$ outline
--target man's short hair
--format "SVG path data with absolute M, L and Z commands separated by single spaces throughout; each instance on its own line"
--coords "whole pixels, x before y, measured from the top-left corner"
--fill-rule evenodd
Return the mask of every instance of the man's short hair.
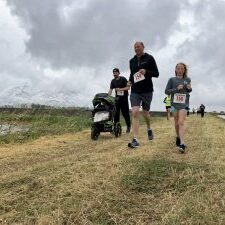
M 118 72 L 119 73 L 120 72 L 118 68 L 114 68 L 113 71 L 114 72 Z
M 144 43 L 141 41 L 136 41 L 135 44 L 137 43 L 141 44 L 143 48 L 145 48 Z

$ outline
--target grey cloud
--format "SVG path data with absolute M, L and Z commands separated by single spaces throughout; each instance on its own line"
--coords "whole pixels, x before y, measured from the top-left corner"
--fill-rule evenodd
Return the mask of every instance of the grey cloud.
M 207 0 L 202 1 L 190 0 L 126 0 L 122 1 L 76 0 L 48 0 L 44 1 L 36 0 L 6 0 L 12 12 L 20 21 L 27 35 L 15 36 L 21 31 L 9 29 L 8 37 L 13 30 L 11 41 L 7 42 L 6 36 L 0 44 L 1 50 L 5 52 L 11 47 L 7 57 L 1 57 L 0 66 L 0 72 L 5 81 L 1 85 L 1 89 L 7 87 L 2 96 L 2 102 L 14 89 L 9 86 L 15 86 L 18 91 L 26 81 L 29 85 L 26 89 L 29 95 L 16 96 L 12 95 L 8 98 L 9 102 L 17 101 L 46 103 L 49 98 L 53 104 L 80 105 L 91 105 L 91 100 L 95 92 L 108 91 L 113 66 L 119 67 L 123 75 L 127 77 L 129 72 L 128 61 L 133 55 L 133 40 L 143 40 L 147 51 L 153 54 L 159 67 L 160 75 L 159 79 L 154 79 L 155 92 L 153 102 L 153 109 L 163 109 L 164 90 L 168 77 L 173 76 L 175 64 L 179 61 L 184 61 L 189 65 L 193 86 L 193 92 L 191 96 L 191 107 L 199 105 L 203 100 L 213 107 L 224 106 L 225 96 L 223 85 L 225 81 L 223 73 L 225 69 L 223 48 L 225 32 L 223 26 L 225 2 L 220 0 L 211 1 Z M 180 24 L 178 20 L 183 11 L 193 14 L 193 27 L 188 27 L 184 24 Z M 187 35 L 185 41 L 176 40 L 176 32 Z M 23 46 L 19 48 L 6 46 L 12 43 Z M 193 35 L 188 32 L 195 28 L 197 32 Z M 171 37 L 175 37 L 173 44 L 168 42 Z M 47 67 L 51 73 L 44 72 Z M 25 41 L 26 53 L 23 49 L 24 45 Z
M 194 12 L 195 19 L 195 23 L 199 29 L 199 33 L 197 34 L 193 40 L 183 43 L 178 54 L 187 54 L 191 55 L 192 54 L 198 56 L 200 61 L 203 60 L 207 63 L 216 65 L 220 66 L 224 65 L 224 61 L 225 53 L 222 47 L 224 43 L 225 32 L 223 23 L 224 19 L 225 1 L 216 1 L 212 3 L 212 1 L 207 0 L 205 1 L 200 1 L 195 9 L 195 14 Z
M 224 21 L 225 1 L 212 1 L 206 0 L 204 1 L 198 1 L 191 9 L 194 13 L 194 26 L 196 26 L 198 31 L 194 36 L 183 43 L 177 49 L 175 58 L 179 60 L 181 59 L 186 62 L 190 67 L 190 75 L 193 79 L 193 84 L 196 89 L 193 93 L 193 103 L 196 104 L 202 101 L 208 105 L 220 107 L 225 107 L 225 95 L 224 91 L 225 75 L 224 77 L 225 66 L 224 62 L 225 54 L 223 47 L 225 43 L 224 39 L 225 35 L 224 25 Z
M 14 13 L 23 19 L 24 26 L 30 37 L 26 44 L 27 50 L 35 57 L 45 59 L 55 68 L 71 68 L 79 66 L 100 67 L 106 63 L 111 62 L 125 68 L 128 64 L 128 59 L 132 56 L 133 52 L 132 45 L 134 40 L 140 39 L 151 45 L 150 48 L 161 48 L 166 45 L 169 36 L 179 14 L 179 10 L 183 3 L 179 1 L 162 0 L 142 1 L 117 0 L 113 1 L 101 1 L 95 0 L 89 1 L 87 7 L 79 8 L 73 11 L 73 4 L 77 1 L 65 0 L 60 0 L 56 1 L 48 0 L 44 2 L 37 0 L 22 0 L 18 1 L 14 0 L 7 0 Z M 69 17 L 66 13 L 66 6 L 70 10 Z

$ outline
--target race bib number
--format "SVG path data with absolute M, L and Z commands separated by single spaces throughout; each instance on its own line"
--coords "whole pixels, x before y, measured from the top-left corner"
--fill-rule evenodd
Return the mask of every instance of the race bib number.
M 134 83 L 140 82 L 141 81 L 145 79 L 145 76 L 139 72 L 138 72 L 133 75 L 134 79 Z
M 124 96 L 124 91 L 117 91 L 117 95 L 120 96 Z
M 175 96 L 174 97 L 173 102 L 175 103 L 184 104 L 186 101 L 186 94 L 181 94 L 177 93 L 173 95 Z

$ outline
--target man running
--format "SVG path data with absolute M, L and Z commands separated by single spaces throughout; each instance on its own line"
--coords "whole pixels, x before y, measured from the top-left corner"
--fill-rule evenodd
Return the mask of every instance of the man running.
M 113 71 L 113 73 L 114 79 L 112 79 L 109 90 L 108 95 L 110 95 L 112 94 L 112 90 L 115 89 L 116 97 L 116 113 L 114 119 L 115 124 L 120 121 L 120 111 L 121 111 L 124 118 L 127 126 L 126 133 L 129 133 L 130 131 L 131 124 L 129 111 L 128 94 L 128 90 L 131 88 L 127 86 L 127 82 L 128 83 L 126 78 L 122 76 L 120 76 L 120 72 L 118 68 L 114 68 Z
M 150 116 L 149 112 L 153 94 L 153 88 L 152 77 L 158 77 L 159 75 L 158 69 L 154 57 L 144 52 L 144 46 L 143 42 L 136 42 L 134 45 L 135 55 L 130 61 L 130 74 L 129 83 L 131 86 L 131 93 L 130 98 L 132 110 L 132 119 L 133 137 L 132 142 L 128 143 L 128 147 L 135 148 L 139 147 L 138 137 L 139 125 L 139 112 L 141 105 L 143 110 L 143 116 L 145 120 L 147 127 L 147 131 L 148 139 L 151 140 L 153 139 L 153 133 L 150 127 Z

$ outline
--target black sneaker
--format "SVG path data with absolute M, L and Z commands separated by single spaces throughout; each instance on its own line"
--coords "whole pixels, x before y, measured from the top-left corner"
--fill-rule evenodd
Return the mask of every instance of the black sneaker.
M 181 142 L 180 138 L 178 137 L 176 137 L 176 146 L 180 146 Z
M 140 146 L 136 139 L 135 138 L 131 141 L 133 142 L 128 143 L 128 147 L 133 148 L 138 148 Z
M 185 151 L 185 147 L 187 147 L 183 144 L 179 146 L 179 151 L 180 153 L 184 153 Z
M 151 129 L 150 128 L 147 132 L 149 141 L 150 140 L 153 140 L 153 133 Z
M 126 133 L 130 133 L 130 127 L 127 127 Z

